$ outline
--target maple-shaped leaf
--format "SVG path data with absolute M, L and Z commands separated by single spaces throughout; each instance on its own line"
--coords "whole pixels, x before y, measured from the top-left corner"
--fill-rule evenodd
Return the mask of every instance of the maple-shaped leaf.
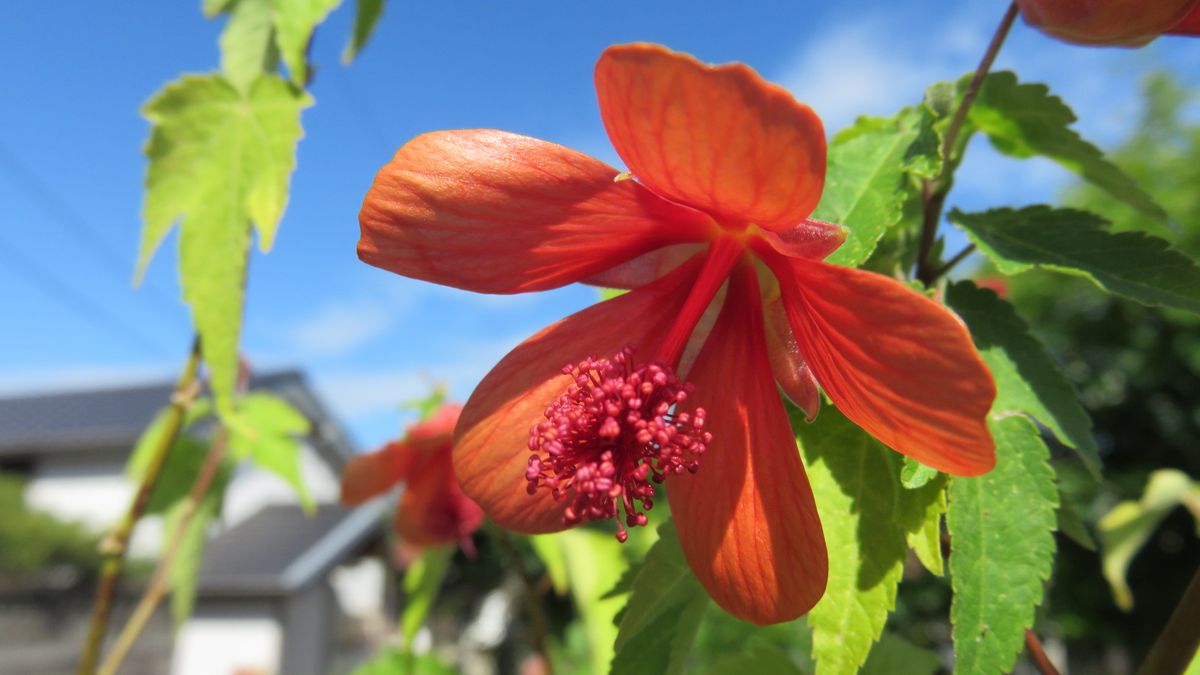
M 180 224 L 179 252 L 181 284 L 185 301 L 190 305 L 220 414 L 229 419 L 238 368 L 238 341 L 241 327 L 246 263 L 249 250 L 251 224 L 258 229 L 260 250 L 269 251 L 286 204 L 289 180 L 295 164 L 295 148 L 302 135 L 300 112 L 311 103 L 311 98 L 276 76 L 261 78 L 244 94 L 219 75 L 187 76 L 168 85 L 151 99 L 143 111 L 153 126 L 145 151 L 149 160 L 143 216 L 144 223 L 135 277 L 139 280 L 154 253 L 174 223 Z

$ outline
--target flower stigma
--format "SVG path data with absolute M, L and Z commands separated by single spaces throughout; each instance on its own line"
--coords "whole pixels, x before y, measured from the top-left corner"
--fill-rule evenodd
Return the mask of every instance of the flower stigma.
M 563 512 L 563 523 L 569 526 L 592 520 L 616 519 L 618 528 L 616 538 L 623 543 L 629 537 L 618 511 L 623 508 L 625 526 L 646 526 L 646 512 L 653 508 L 654 486 L 670 475 L 693 474 L 700 469 L 700 458 L 712 440 L 712 435 L 704 430 L 706 410 L 697 407 L 692 413 L 680 410 L 694 386 L 680 381 L 671 367 L 659 360 L 639 365 L 634 361 L 632 348 L 625 347 L 610 358 L 586 358 L 561 370 L 573 379 L 566 392 L 545 409 L 544 418 L 530 429 L 530 456 L 525 474 L 530 496 L 542 487 L 550 490 L 555 500 L 563 501 L 573 490 L 573 499 Z

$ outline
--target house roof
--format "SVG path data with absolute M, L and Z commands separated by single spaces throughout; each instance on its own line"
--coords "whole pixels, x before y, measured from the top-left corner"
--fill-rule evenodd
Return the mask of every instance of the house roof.
M 43 454 L 131 448 L 154 416 L 169 400 L 174 383 L 164 382 L 155 384 L 0 398 L 0 458 L 38 456 Z M 312 442 L 323 458 L 335 468 L 340 468 L 353 453 L 353 447 L 345 433 L 320 402 L 299 371 L 283 371 L 252 377 L 250 389 L 266 389 L 287 400 L 310 419 L 313 425 Z
M 248 597 L 277 596 L 289 594 L 321 578 L 350 553 L 379 533 L 388 500 L 381 497 L 352 510 L 336 505 L 323 505 L 310 517 L 296 505 L 278 505 L 265 507 L 250 518 L 216 537 L 207 545 L 196 591 L 200 597 Z

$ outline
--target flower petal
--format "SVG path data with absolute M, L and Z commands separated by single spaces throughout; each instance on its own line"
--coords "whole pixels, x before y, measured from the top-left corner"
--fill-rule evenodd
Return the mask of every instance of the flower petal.
M 482 510 L 463 494 L 453 474 L 450 453 L 440 453 L 422 467 L 419 474 L 414 474 L 408 483 L 398 505 L 395 527 L 397 532 L 405 542 L 418 546 L 431 546 L 462 541 L 482 523 L 483 517 Z
M 804 412 L 807 421 L 812 422 L 819 412 L 820 402 L 820 390 L 812 371 L 805 361 L 794 336 L 781 299 L 777 297 L 765 306 L 766 339 L 770 364 L 777 383 L 790 401 Z
M 1196 2 L 1185 16 L 1167 32 L 1171 34 L 1181 35 L 1200 36 L 1200 2 Z
M 802 221 L 815 208 L 822 190 L 826 164 L 826 145 L 821 121 L 809 107 L 797 102 L 784 88 L 768 83 L 745 64 L 709 67 L 691 57 L 656 45 L 637 44 L 612 47 L 603 52 L 596 66 L 595 79 L 602 119 L 616 150 L 636 178 L 661 196 L 706 211 L 726 224 L 739 226 L 751 223 L 773 230 L 788 228 Z
M 428 133 L 409 141 L 377 175 L 360 212 L 359 257 L 365 262 L 402 275 L 477 292 L 508 293 L 542 290 L 578 281 L 664 245 L 704 239 L 713 226 L 707 216 L 659 198 L 633 180 L 613 182 L 618 171 L 586 155 L 545 141 L 494 130 L 462 130 Z
M 379 450 L 359 455 L 351 459 L 344 470 L 341 479 L 341 503 L 350 506 L 355 506 L 387 491 L 407 476 L 419 455 L 404 442 L 397 441 L 388 444 Z
M 795 226 L 774 232 L 766 231 L 759 232 L 756 237 L 765 242 L 774 250 L 786 256 L 798 258 L 821 260 L 827 257 L 843 244 L 849 231 L 838 225 L 811 219 L 806 219 Z
M 779 277 L 785 305 L 799 347 L 822 389 L 847 417 L 892 448 L 938 470 L 957 475 L 972 476 L 988 472 L 995 463 L 994 444 L 985 421 L 995 396 L 994 382 L 961 321 L 946 308 L 894 280 L 878 274 L 813 261 L 767 260 Z
M 689 378 L 696 387 L 689 399 L 707 411 L 706 429 L 714 435 L 697 474 L 669 478 L 668 492 L 680 542 L 691 568 L 716 602 L 729 613 L 760 625 L 790 620 L 807 612 L 823 594 L 827 576 L 827 553 L 812 494 L 766 355 L 760 301 L 750 266 L 742 266 L 735 272 L 723 311 Z
M 627 345 L 633 346 L 635 358 L 650 358 L 658 344 L 654 341 L 667 332 L 699 270 L 699 256 L 658 281 L 586 309 L 544 329 L 508 353 L 478 385 L 464 409 L 456 431 L 454 467 L 464 492 L 478 503 L 495 523 L 518 532 L 533 533 L 563 530 L 562 510 L 571 502 L 571 495 L 557 503 L 546 489 L 529 496 L 524 475 L 530 453 L 528 446 L 530 428 L 543 417 L 546 407 L 563 393 L 571 380 L 561 371 L 564 365 L 577 363 L 587 356 L 608 357 Z

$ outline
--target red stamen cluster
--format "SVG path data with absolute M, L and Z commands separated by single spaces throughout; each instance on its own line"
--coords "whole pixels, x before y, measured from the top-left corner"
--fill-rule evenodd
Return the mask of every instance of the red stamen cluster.
M 574 383 L 544 411 L 546 419 L 530 429 L 529 449 L 533 451 L 525 475 L 531 496 L 541 487 L 550 489 L 555 499 L 564 500 L 573 489 L 574 501 L 564 510 L 564 524 L 571 525 L 586 521 L 615 518 L 618 526 L 617 540 L 624 542 L 628 535 L 617 512 L 623 506 L 627 526 L 644 526 L 648 520 L 644 512 L 653 507 L 654 484 L 673 474 L 694 473 L 699 469 L 699 459 L 713 438 L 703 430 L 706 412 L 700 407 L 690 414 L 679 409 L 693 388 L 691 384 L 681 382 L 670 367 L 661 361 L 636 366 L 628 346 L 609 359 L 586 358 L 578 364 L 564 366 L 563 373 L 572 377 Z

